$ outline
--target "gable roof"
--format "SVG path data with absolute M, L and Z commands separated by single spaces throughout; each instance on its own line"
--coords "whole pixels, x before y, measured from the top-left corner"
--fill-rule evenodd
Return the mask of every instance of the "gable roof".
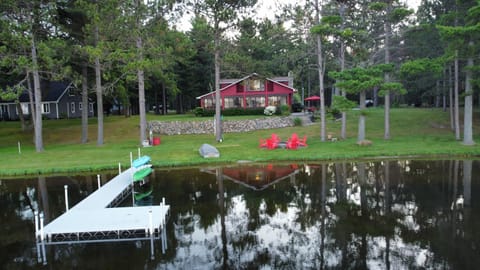
M 71 88 L 74 87 L 72 82 L 46 81 L 41 81 L 40 85 L 42 94 L 42 102 L 58 102 L 63 95 Z M 25 86 L 25 89 L 21 95 L 20 94 L 19 100 L 21 103 L 30 101 L 28 93 Z M 0 103 L 10 103 L 13 101 L 4 101 L 0 99 Z
M 240 79 L 222 79 L 221 82 L 223 83 L 227 83 L 229 84 L 220 89 L 220 92 L 225 90 L 231 86 L 232 85 L 236 84 L 252 77 L 263 77 L 256 73 L 252 73 L 252 74 L 246 76 Z M 264 77 L 266 78 L 264 79 L 272 82 L 276 84 L 279 84 L 293 91 L 294 93 L 297 90 L 292 87 L 278 81 L 288 77 L 276 77 L 272 79 Z M 204 97 L 212 94 L 216 92 L 215 91 L 211 91 L 211 92 L 204 94 L 200 96 L 196 97 L 196 99 L 200 99 Z

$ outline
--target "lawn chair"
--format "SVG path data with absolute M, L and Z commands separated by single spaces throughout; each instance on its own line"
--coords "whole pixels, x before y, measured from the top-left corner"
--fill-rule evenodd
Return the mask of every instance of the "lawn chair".
M 299 146 L 302 147 L 306 147 L 307 145 L 306 140 L 307 142 L 307 136 L 305 135 L 302 140 L 301 138 L 299 141 Z
M 277 134 L 273 133 L 271 134 L 271 138 L 274 142 L 278 143 L 280 142 L 280 138 Z
M 299 145 L 298 144 L 298 140 L 292 140 L 291 138 L 289 139 L 288 140 L 286 144 L 286 148 L 289 149 L 297 149 Z
M 262 148 L 267 148 L 267 140 L 265 139 L 260 139 L 259 147 Z
M 278 143 L 279 143 L 278 141 L 274 140 L 271 138 L 270 138 L 266 140 L 267 145 L 267 149 L 271 149 L 270 150 L 274 149 L 278 147 Z
M 299 139 L 297 134 L 295 133 L 293 133 L 291 137 L 288 140 L 286 146 L 287 149 L 297 149 L 299 146 Z

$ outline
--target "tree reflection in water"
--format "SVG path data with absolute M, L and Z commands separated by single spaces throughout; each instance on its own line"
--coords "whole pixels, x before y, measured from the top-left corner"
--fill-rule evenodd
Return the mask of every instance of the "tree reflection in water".
M 480 161 L 394 161 L 377 162 L 350 162 L 295 164 L 249 164 L 213 168 L 156 170 L 153 182 L 153 203 L 158 204 L 163 196 L 172 207 L 167 230 L 168 249 L 166 254 L 158 256 L 152 261 L 148 260 L 149 246 L 141 243 L 133 245 L 113 243 L 100 245 L 59 246 L 54 248 L 49 263 L 55 269 L 65 269 L 74 264 L 77 268 L 156 269 L 248 269 L 252 268 L 297 269 L 353 268 L 358 269 L 407 269 L 411 268 L 476 269 L 480 261 L 478 254 L 480 210 L 475 195 L 480 192 Z M 26 215 L 28 208 L 45 207 L 52 219 L 64 211 L 63 184 L 74 185 L 70 188 L 72 205 L 92 191 L 92 176 L 67 178 L 2 181 L 0 185 L 0 199 L 2 203 L 0 262 L 2 266 L 12 266 L 12 262 L 25 269 L 39 268 L 31 251 L 34 247 L 33 234 L 33 215 Z M 29 205 L 25 200 L 26 190 L 34 194 Z M 32 237 L 24 237 L 32 230 Z M 98 253 L 104 254 L 100 260 Z

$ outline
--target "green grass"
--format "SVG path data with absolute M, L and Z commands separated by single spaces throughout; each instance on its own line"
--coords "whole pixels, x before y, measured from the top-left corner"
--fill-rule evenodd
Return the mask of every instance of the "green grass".
M 245 160 L 260 162 L 279 161 L 297 161 L 391 158 L 423 157 L 427 158 L 452 157 L 476 157 L 480 155 L 480 146 L 465 146 L 460 142 L 455 140 L 454 134 L 450 129 L 448 113 L 435 109 L 425 109 L 401 108 L 391 110 L 391 139 L 386 142 L 383 138 L 383 109 L 368 109 L 367 118 L 366 137 L 374 143 L 370 146 L 356 146 L 358 111 L 348 112 L 347 139 L 335 142 L 321 142 L 320 137 L 320 129 L 319 122 L 309 126 L 296 127 L 240 133 L 224 133 L 224 142 L 216 143 L 213 134 L 203 135 L 189 135 L 161 136 L 161 144 L 155 147 L 141 148 L 141 152 L 151 156 L 154 165 L 163 167 L 229 163 Z M 47 120 L 43 122 L 44 153 L 36 153 L 33 141 L 33 131 L 21 132 L 19 122 L 0 122 L 0 175 L 7 176 L 38 174 L 54 174 L 72 172 L 95 172 L 100 170 L 117 169 L 120 162 L 124 168 L 130 161 L 130 152 L 136 158 L 139 145 L 139 121 L 138 116 L 126 118 L 122 116 L 108 116 L 104 122 L 104 146 L 96 146 L 97 131 L 95 119 L 89 119 L 89 143 L 80 145 L 81 123 L 80 119 L 64 120 Z M 285 141 L 294 131 L 301 137 L 307 135 L 308 147 L 296 150 L 275 149 L 269 150 L 258 148 L 259 139 L 267 137 L 276 132 Z M 204 143 L 210 143 L 219 149 L 221 157 L 217 159 L 202 159 L 198 153 L 198 147 Z M 211 118 L 196 118 L 191 115 L 172 115 L 166 116 L 148 115 L 147 120 L 175 121 L 206 120 Z M 339 137 L 341 121 L 327 120 L 327 132 Z M 474 138 L 478 140 L 480 123 L 474 122 Z M 225 117 L 225 120 L 252 118 L 244 116 L 240 117 Z M 18 153 L 18 142 L 21 142 L 21 154 Z

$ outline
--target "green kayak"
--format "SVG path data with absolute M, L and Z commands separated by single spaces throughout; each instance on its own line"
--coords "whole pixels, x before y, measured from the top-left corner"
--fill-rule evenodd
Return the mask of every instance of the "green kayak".
M 146 167 L 134 173 L 133 180 L 136 181 L 140 181 L 142 180 L 152 172 L 152 168 L 150 167 Z
M 136 201 L 141 200 L 151 195 L 153 190 L 151 189 L 145 192 L 140 193 L 136 193 L 135 192 L 134 197 Z

